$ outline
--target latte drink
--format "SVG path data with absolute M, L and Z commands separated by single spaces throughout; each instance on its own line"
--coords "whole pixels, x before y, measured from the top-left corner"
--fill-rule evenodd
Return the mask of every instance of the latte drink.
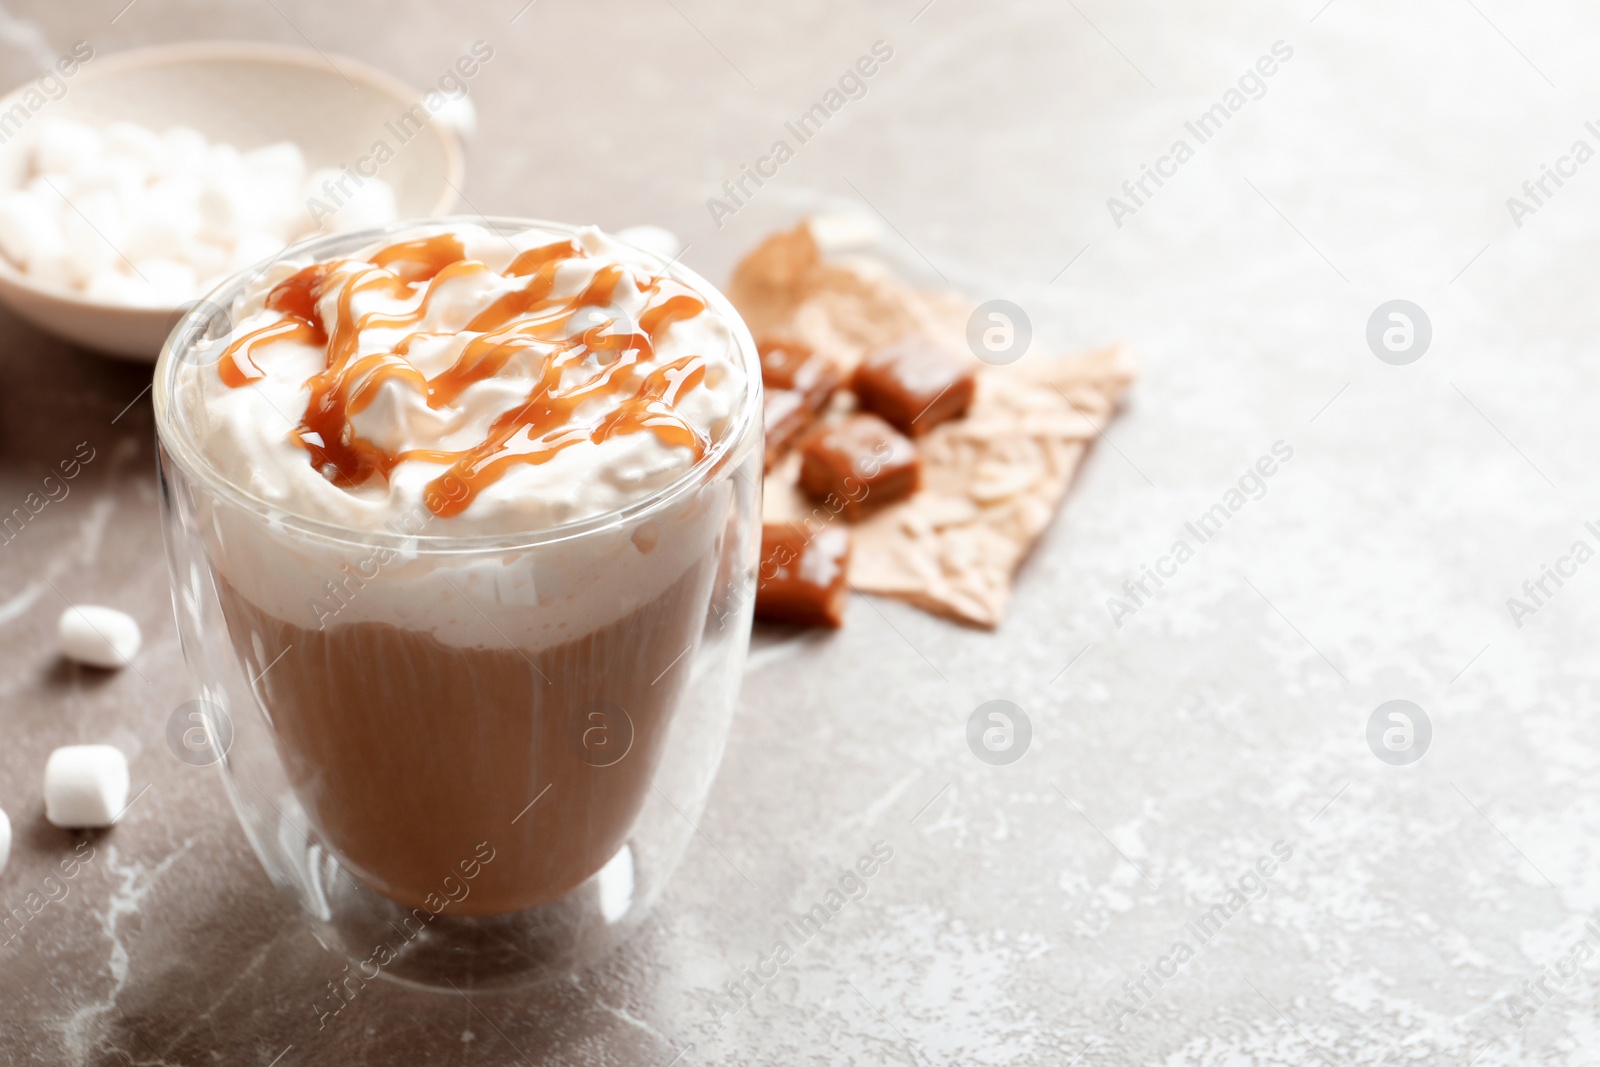
M 707 464 L 745 462 L 727 451 L 729 434 L 745 434 L 753 382 L 743 355 L 748 336 L 729 311 L 655 259 L 592 230 L 510 233 L 450 221 L 395 234 L 344 256 L 291 258 L 270 267 L 237 299 L 228 328 L 202 343 L 176 372 L 171 397 L 198 459 L 236 506 L 218 506 L 196 520 L 231 653 L 287 780 L 288 804 L 268 796 L 292 833 L 302 831 L 363 886 L 402 906 L 464 916 L 500 916 L 560 900 L 617 858 L 653 791 L 690 690 L 711 604 L 745 550 L 730 544 L 740 478 L 706 478 Z

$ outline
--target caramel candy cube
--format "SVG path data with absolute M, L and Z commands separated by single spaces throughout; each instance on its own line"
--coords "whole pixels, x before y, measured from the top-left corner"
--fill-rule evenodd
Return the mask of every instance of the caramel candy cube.
M 850 521 L 857 521 L 878 508 L 910 496 L 920 485 L 921 461 L 915 445 L 876 415 L 856 414 L 840 422 L 820 425 L 801 441 L 800 487 L 810 496 L 821 501 Z
M 789 524 L 767 524 L 763 526 L 755 610 L 756 617 L 770 621 L 836 628 L 841 627 L 848 590 L 847 572 L 851 545 L 848 531 L 836 526 L 825 526 L 811 535 L 804 526 Z
M 765 470 L 770 470 L 788 451 L 797 439 L 813 423 L 814 415 L 800 392 L 791 389 L 767 388 L 764 397 Z
M 942 422 L 964 415 L 972 402 L 975 386 L 975 372 L 922 336 L 910 335 L 872 352 L 858 366 L 851 384 L 863 407 L 883 417 L 907 435 L 920 436 Z
M 794 342 L 769 340 L 758 343 L 764 385 L 769 389 L 795 390 L 802 395 L 813 413 L 820 413 L 842 382 L 842 374 L 829 360 L 815 356 L 810 347 Z

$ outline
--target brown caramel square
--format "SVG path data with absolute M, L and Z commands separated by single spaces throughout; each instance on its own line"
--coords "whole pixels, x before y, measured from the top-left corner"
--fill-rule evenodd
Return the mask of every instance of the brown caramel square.
M 798 438 L 812 423 L 814 415 L 800 392 L 789 389 L 767 388 L 764 398 L 765 469 L 770 470 L 789 450 Z
M 965 414 L 973 399 L 976 377 L 972 370 L 922 336 L 910 335 L 868 354 L 858 366 L 851 384 L 863 407 L 879 415 L 908 435 L 921 436 L 938 424 Z
M 813 534 L 804 526 L 786 523 L 763 525 L 755 616 L 770 621 L 836 628 L 842 625 L 848 589 L 849 534 L 844 528 L 824 526 Z
M 801 452 L 800 485 L 805 492 L 851 521 L 857 521 L 878 508 L 910 496 L 919 487 L 921 462 L 915 444 L 874 414 L 856 414 L 839 422 L 821 425 L 804 437 L 799 446 Z
M 764 385 L 769 389 L 794 390 L 801 394 L 812 411 L 819 414 L 843 380 L 842 375 L 832 362 L 814 354 L 810 347 L 796 342 L 771 340 L 758 343 Z

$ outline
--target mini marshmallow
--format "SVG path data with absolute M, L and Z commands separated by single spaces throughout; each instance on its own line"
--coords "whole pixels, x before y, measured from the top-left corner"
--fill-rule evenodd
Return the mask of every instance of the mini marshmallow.
M 397 220 L 398 212 L 392 187 L 382 180 L 360 178 L 352 173 L 333 168 L 324 168 L 310 174 L 305 183 L 305 197 L 309 203 L 314 197 L 320 206 L 314 213 L 315 223 L 322 231 L 361 229 L 385 224 Z
M 58 630 L 60 650 L 68 658 L 97 667 L 112 669 L 128 665 L 139 650 L 142 638 L 139 626 L 131 616 L 109 607 L 90 605 L 78 605 L 66 610 L 59 619 Z
M 114 190 L 109 188 L 99 188 L 82 192 L 75 200 L 74 205 L 66 208 L 63 217 L 67 222 L 75 217 L 92 228 L 92 232 L 100 236 L 100 244 L 115 255 L 126 237 L 127 222 L 122 200 Z
M 98 229 L 122 229 L 125 225 L 124 212 L 120 198 L 113 187 L 108 184 L 93 187 L 85 186 L 81 189 L 71 205 L 62 204 L 63 214 L 83 216 Z
M 92 127 L 72 120 L 53 119 L 41 124 L 34 150 L 38 167 L 45 172 L 70 172 L 79 165 L 102 156 L 105 148 L 102 134 Z
M 303 207 L 301 188 L 307 173 L 306 163 L 300 148 L 289 142 L 279 142 L 244 153 L 243 164 L 246 183 L 257 203 L 257 215 L 263 225 L 287 238 L 294 237 L 295 231 L 286 228 L 299 208 Z
M 230 263 L 230 270 L 238 271 L 275 256 L 286 247 L 286 243 L 280 238 L 264 232 L 242 234 L 235 243 Z
M 145 197 L 145 208 L 151 219 L 152 224 L 167 229 L 174 246 L 184 240 L 196 237 L 202 231 L 203 221 L 198 205 L 202 190 L 199 182 L 191 176 L 181 175 L 160 179 L 150 187 Z
M 131 306 L 160 306 L 154 289 L 142 280 L 115 266 L 96 273 L 85 287 L 85 295 L 95 301 Z
M 209 236 L 231 239 L 241 232 L 260 227 L 263 214 L 262 199 L 254 185 L 239 181 L 229 181 L 214 177 L 209 179 L 197 202 L 204 232 Z
M 192 239 L 183 242 L 175 255 L 150 258 L 163 259 L 174 259 L 190 267 L 196 279 L 197 289 L 209 288 L 211 280 L 231 271 L 230 241 L 219 242 L 211 240 Z
M 108 191 L 114 194 L 120 203 L 126 203 L 135 199 L 145 188 L 149 179 L 148 171 L 139 163 L 123 156 L 105 155 L 84 161 L 67 173 L 67 181 L 73 191 L 71 195 L 75 205 L 81 210 L 83 197 L 91 191 Z
M 157 210 L 147 192 L 136 204 L 129 205 L 127 231 L 121 251 L 133 261 L 155 258 L 169 258 L 177 255 L 181 246 L 192 238 L 185 235 Z M 199 229 L 197 224 L 190 229 L 190 234 Z
M 259 180 L 281 181 L 296 189 L 305 176 L 307 167 L 303 153 L 298 146 L 291 142 L 284 141 L 267 145 L 244 153 L 243 162 L 248 172 Z
M 818 214 L 808 219 L 808 227 L 813 238 L 821 250 L 828 252 L 838 252 L 856 250 L 874 246 L 883 236 L 883 226 L 877 217 L 858 211 Z
M 70 212 L 63 219 L 62 228 L 65 244 L 65 254 L 74 282 L 80 286 L 86 284 L 95 274 L 116 264 L 120 259 L 116 246 L 120 231 L 113 236 L 78 212 Z
M 619 240 L 653 253 L 669 261 L 675 259 L 682 250 L 681 241 L 673 232 L 657 225 L 644 224 L 628 227 L 619 231 L 616 235 Z
M 208 144 L 200 172 L 210 182 L 221 181 L 236 185 L 245 179 L 245 171 L 242 153 L 232 145 L 226 143 Z
M 29 262 L 27 268 L 29 277 L 43 285 L 63 289 L 70 289 L 80 284 L 77 270 L 63 247 L 63 250 L 33 258 Z
M 40 173 L 31 178 L 23 188 L 43 205 L 48 205 L 51 209 L 68 210 L 63 194 L 67 191 L 60 185 L 67 180 L 64 174 L 58 174 L 53 178 L 47 178 Z
M 81 193 L 74 206 L 68 208 L 60 215 L 64 250 L 74 283 L 84 286 L 96 273 L 121 261 L 119 250 L 126 238 L 126 222 L 117 196 L 111 189 L 100 188 Z
M 12 840 L 12 829 L 10 819 L 4 810 L 0 810 L 0 874 L 4 871 L 8 863 Z
M 203 135 L 196 130 L 186 127 L 176 127 L 161 133 L 163 154 L 160 172 L 169 175 L 197 173 L 206 163 L 208 143 Z
M 54 212 L 31 192 L 18 191 L 0 196 L 0 249 L 9 259 L 26 266 L 50 256 L 64 254 L 65 241 Z M 52 197 L 58 204 L 60 198 Z
M 453 130 L 462 137 L 471 137 L 477 130 L 477 117 L 475 103 L 464 93 L 458 97 L 448 98 L 438 111 L 433 114 L 434 120 Z
M 170 306 L 181 303 L 199 289 L 196 269 L 188 263 L 170 259 L 149 259 L 135 264 L 138 273 L 151 287 L 159 304 L 163 306 Z
M 47 761 L 44 787 L 47 819 L 54 825 L 64 828 L 98 828 L 110 826 L 119 818 L 127 804 L 130 784 L 128 763 L 122 752 L 111 745 L 92 744 L 60 747 L 53 751 Z
M 149 129 L 132 122 L 120 121 L 111 123 L 104 131 L 104 143 L 107 151 L 134 161 L 148 173 L 154 172 L 162 167 L 165 153 L 164 143 L 160 135 Z

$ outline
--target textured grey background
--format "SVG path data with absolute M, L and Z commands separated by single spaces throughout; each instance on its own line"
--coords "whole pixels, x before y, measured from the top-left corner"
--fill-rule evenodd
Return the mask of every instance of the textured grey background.
M 1575 2 L 1321 0 L 1211 3 L 919 0 L 811 10 L 710 0 L 387 4 L 12 3 L 11 39 L 40 26 L 54 50 L 86 37 L 103 53 L 178 38 L 238 37 L 317 45 L 428 84 L 477 37 L 497 51 L 472 88 L 481 119 L 464 190 L 473 209 L 621 226 L 657 221 L 692 242 L 686 261 L 715 280 L 768 229 L 816 208 L 869 204 L 893 224 L 895 249 L 978 297 L 1006 297 L 1029 309 L 1042 349 L 1129 339 L 1146 373 L 1022 577 L 1012 614 L 996 634 L 967 631 L 891 603 L 855 599 L 839 636 L 759 635 L 727 758 L 696 841 L 651 924 L 629 946 L 578 982 L 535 994 L 462 998 L 373 985 L 321 1031 L 310 1002 L 339 971 L 265 882 L 212 775 L 174 760 L 162 740 L 168 712 L 188 696 L 170 615 L 155 504 L 147 371 L 81 354 L 0 315 L 0 501 L 9 509 L 82 440 L 98 454 L 64 499 L 0 549 L 0 801 L 18 828 L 0 904 L 16 906 L 71 846 L 42 820 L 39 776 L 52 746 L 107 739 L 129 750 L 140 801 L 73 882 L 0 953 L 0 1055 L 15 1062 L 138 1063 L 1030 1064 L 1591 1063 L 1600 1057 L 1595 958 L 1559 972 L 1599 905 L 1594 563 L 1518 628 L 1505 603 L 1597 519 L 1593 261 L 1600 248 L 1600 161 L 1585 165 L 1519 229 L 1505 203 L 1600 118 L 1599 12 Z M 734 220 L 717 230 L 704 202 L 880 38 L 895 58 Z M 755 962 L 856 856 L 883 840 L 895 859 L 744 1008 L 717 1027 L 705 997 Z M 1136 615 L 1113 627 L 1105 603 L 1281 439 L 1294 456 Z M 1294 56 L 1150 201 L 1116 227 L 1105 203 L 1281 39 Z M 126 607 L 147 630 L 138 670 L 94 677 L 55 660 L 51 633 L 64 596 Z M 1022 760 L 991 767 L 966 748 L 967 716 L 991 698 L 1027 708 L 1035 736 Z M 1403 297 L 1431 316 L 1432 348 L 1410 367 L 1382 364 L 1364 342 L 1371 311 Z M 1427 710 L 1432 747 L 1409 768 L 1381 763 L 1364 741 L 1372 709 L 1401 697 Z M 1203 948 L 1185 926 L 1219 901 L 1278 841 L 1293 854 Z M 1128 992 L 1181 938 L 1200 950 L 1161 985 Z M 26 50 L 3 52 L 8 84 L 29 74 Z M 1110 997 L 1141 1006 L 1116 1023 Z

